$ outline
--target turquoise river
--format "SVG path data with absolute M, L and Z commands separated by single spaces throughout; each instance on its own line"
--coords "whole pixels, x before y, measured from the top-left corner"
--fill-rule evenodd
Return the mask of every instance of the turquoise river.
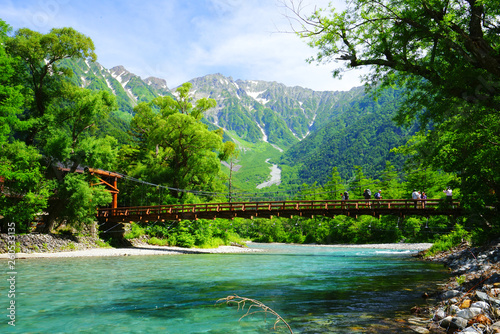
M 290 333 L 284 326 L 273 331 L 275 316 L 259 313 L 240 318 L 246 313 L 234 305 L 216 304 L 217 300 L 234 294 L 258 300 L 276 311 L 288 322 L 295 333 L 412 333 L 400 320 L 409 317 L 411 307 L 426 303 L 420 296 L 447 277 L 443 266 L 414 260 L 409 251 L 268 244 L 250 244 L 250 247 L 263 248 L 265 252 L 234 254 L 199 254 L 74 258 L 20 259 L 16 260 L 16 327 L 9 326 L 6 307 L 2 307 L 4 319 L 0 325 L 0 333 L 168 333 L 174 334 L 199 333 L 217 334 L 228 333 Z M 4 279 L 1 301 L 5 301 L 8 288 Z

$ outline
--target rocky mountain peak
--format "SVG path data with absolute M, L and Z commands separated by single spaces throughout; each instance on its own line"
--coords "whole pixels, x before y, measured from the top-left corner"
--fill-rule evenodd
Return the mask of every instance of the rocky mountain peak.
M 145 79 L 144 78 L 144 82 L 155 89 L 159 91 L 166 90 L 168 90 L 168 88 L 166 80 L 159 78 L 153 77 L 149 77 Z

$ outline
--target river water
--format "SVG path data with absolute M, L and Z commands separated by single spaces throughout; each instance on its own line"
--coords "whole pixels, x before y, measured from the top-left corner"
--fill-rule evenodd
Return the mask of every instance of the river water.
M 16 328 L 9 327 L 5 318 L 0 325 L 0 332 L 37 333 L 218 333 L 271 333 L 275 318 L 271 315 L 256 314 L 239 319 L 245 313 L 234 305 L 216 304 L 217 300 L 234 294 L 258 300 L 278 312 L 290 325 L 295 333 L 412 333 L 410 329 L 399 328 L 397 319 L 404 318 L 412 306 L 423 303 L 422 292 L 430 290 L 434 282 L 445 279 L 446 273 L 442 266 L 413 260 L 408 252 L 391 250 L 283 245 L 251 244 L 251 247 L 265 248 L 266 252 L 246 254 L 216 254 L 75 258 L 29 259 L 17 260 L 16 303 Z M 279 333 L 287 333 L 284 327 Z

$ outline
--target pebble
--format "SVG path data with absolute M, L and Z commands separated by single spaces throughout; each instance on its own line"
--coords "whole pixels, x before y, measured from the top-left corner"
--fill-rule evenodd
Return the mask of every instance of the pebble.
M 450 270 L 452 277 L 447 284 L 441 285 L 440 291 L 432 295 L 437 296 L 435 305 L 428 307 L 429 318 L 430 322 L 426 325 L 421 324 L 416 326 L 414 321 L 408 321 L 409 326 L 415 333 L 422 333 L 421 329 L 426 329 L 438 333 L 468 333 L 487 334 L 500 333 L 500 262 L 500 243 L 496 242 L 487 247 L 479 248 L 473 248 L 465 243 L 459 248 L 444 254 L 438 255 L 429 260 L 444 263 Z M 460 277 L 460 286 L 458 282 L 457 277 Z

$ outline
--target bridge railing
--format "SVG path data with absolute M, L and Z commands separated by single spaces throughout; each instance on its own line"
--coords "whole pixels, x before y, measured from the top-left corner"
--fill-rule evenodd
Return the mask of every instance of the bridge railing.
M 440 209 L 444 200 L 438 199 L 417 200 L 407 199 L 371 199 L 369 200 L 308 200 L 286 201 L 248 202 L 235 202 L 192 204 L 181 204 L 154 206 L 107 208 L 98 209 L 97 218 L 122 217 L 131 217 L 138 218 L 146 216 L 151 217 L 157 216 L 162 217 L 175 215 L 198 214 L 207 214 L 212 213 L 212 216 L 217 216 L 217 213 L 236 213 L 247 213 L 248 216 L 251 212 L 260 213 L 281 212 L 291 214 L 295 212 L 319 212 L 323 210 L 330 211 L 357 211 L 364 212 L 368 210 L 384 210 L 388 211 L 409 210 L 422 209 L 422 211 L 430 211 Z M 460 203 L 456 201 L 448 204 L 449 207 L 459 209 Z

